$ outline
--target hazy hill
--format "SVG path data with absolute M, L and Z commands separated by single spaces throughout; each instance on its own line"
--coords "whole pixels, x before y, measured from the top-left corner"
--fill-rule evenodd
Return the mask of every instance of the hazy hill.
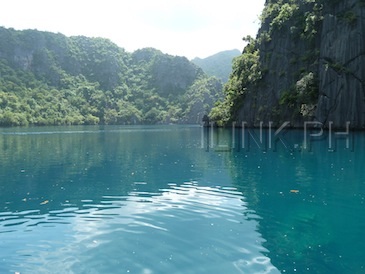
M 232 70 L 232 65 L 233 59 L 241 54 L 240 50 L 235 49 L 233 50 L 229 50 L 220 52 L 208 57 L 202 59 L 200 58 L 195 58 L 191 61 L 202 68 L 205 73 L 211 76 L 215 76 L 223 81 L 224 83 L 228 81 L 229 76 Z
M 208 77 L 201 69 L 184 57 L 166 55 L 155 49 L 148 48 L 129 53 L 109 40 L 101 38 L 90 38 L 81 36 L 70 37 L 60 34 L 30 30 L 19 31 L 12 29 L 0 28 L 0 126 L 21 125 L 100 124 L 161 123 L 177 123 L 200 122 L 203 115 L 209 112 L 214 102 L 221 96 L 222 86 L 217 79 Z

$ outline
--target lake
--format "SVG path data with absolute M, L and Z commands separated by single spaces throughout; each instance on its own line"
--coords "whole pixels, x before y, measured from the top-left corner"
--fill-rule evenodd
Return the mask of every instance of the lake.
M 365 133 L 357 132 L 346 135 L 326 135 L 294 130 L 269 138 L 272 132 L 264 131 L 262 140 L 258 131 L 223 129 L 205 129 L 199 126 L 95 126 L 73 127 L 7 128 L 0 131 L 0 273 L 184 273 L 365 273 Z

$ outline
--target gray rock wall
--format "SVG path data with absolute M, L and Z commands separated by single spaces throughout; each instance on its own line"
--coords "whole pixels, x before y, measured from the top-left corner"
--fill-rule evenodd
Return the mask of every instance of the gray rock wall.
M 365 73 L 365 27 L 364 6 L 358 1 L 352 0 L 341 1 L 332 11 L 324 15 L 321 33 L 319 72 L 319 88 L 320 92 L 316 114 L 316 119 L 326 125 L 331 121 L 335 127 L 344 127 L 347 121 L 352 127 L 363 128 L 365 124 L 365 99 L 364 95 Z

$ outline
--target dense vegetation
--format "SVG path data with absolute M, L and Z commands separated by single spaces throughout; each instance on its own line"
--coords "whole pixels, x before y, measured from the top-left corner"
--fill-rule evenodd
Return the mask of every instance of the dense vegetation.
M 202 68 L 204 72 L 211 76 L 215 76 L 220 79 L 221 79 L 224 84 L 228 81 L 230 74 L 232 70 L 232 63 L 233 59 L 241 54 L 240 50 L 235 49 L 233 50 L 229 50 L 220 52 L 208 57 L 204 58 L 195 58 L 190 61 Z
M 172 123 L 199 123 L 203 115 L 209 112 L 213 104 L 221 95 L 222 87 L 220 81 L 213 77 L 209 77 L 198 67 L 183 57 L 171 56 L 151 48 L 143 49 L 128 53 L 108 40 L 100 38 L 74 37 L 67 37 L 63 35 L 33 30 L 17 31 L 13 29 L 0 28 L 0 126 L 50 125 L 101 124 Z

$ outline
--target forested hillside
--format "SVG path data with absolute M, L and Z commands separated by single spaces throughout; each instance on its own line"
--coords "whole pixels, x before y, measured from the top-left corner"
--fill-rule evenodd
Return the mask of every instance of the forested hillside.
M 256 38 L 245 37 L 249 43 L 245 48 L 242 55 L 235 60 L 231 77 L 225 88 L 225 98 L 211 113 L 212 118 L 221 124 L 226 124 L 233 120 L 239 123 L 243 121 L 252 126 L 259 126 L 262 121 L 266 126 L 271 122 L 278 126 L 285 121 L 290 121 L 291 125 L 297 127 L 302 127 L 304 121 L 312 121 L 327 127 L 331 126 L 339 128 L 346 127 L 348 121 L 353 128 L 365 128 L 365 122 L 365 16 L 365 0 L 267 0 L 261 16 L 261 27 Z
M 0 28 L 0 126 L 97 124 L 186 123 L 199 123 L 203 115 L 209 112 L 214 103 L 221 95 L 222 86 L 220 81 L 213 77 L 209 77 L 198 67 L 184 57 L 170 56 L 150 47 L 130 53 L 119 47 L 106 38 L 70 37 L 60 34 L 30 30 L 19 31 L 12 29 Z

